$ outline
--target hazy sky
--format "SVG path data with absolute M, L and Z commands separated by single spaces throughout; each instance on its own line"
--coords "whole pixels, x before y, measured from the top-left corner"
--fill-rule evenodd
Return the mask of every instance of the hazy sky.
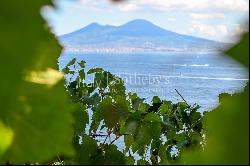
M 109 24 L 112 25 L 121 25 L 133 19 L 145 19 L 150 21 L 157 25 L 169 30 L 184 34 L 187 34 L 219 41 L 231 42 L 236 38 L 235 36 L 245 30 L 247 27 L 242 26 L 249 17 L 249 0 L 127 0 L 123 3 L 118 4 L 114 4 L 107 0 L 56 0 L 57 9 L 45 8 L 41 11 L 57 35 L 65 34 L 81 28 L 93 22 L 97 22 L 103 25 Z

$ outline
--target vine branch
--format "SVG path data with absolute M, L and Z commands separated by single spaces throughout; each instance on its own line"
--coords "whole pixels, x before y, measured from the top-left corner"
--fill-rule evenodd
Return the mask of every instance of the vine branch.
M 176 88 L 175 90 L 177 93 L 182 99 L 189 107 L 190 109 L 191 107 L 184 98 L 179 92 Z

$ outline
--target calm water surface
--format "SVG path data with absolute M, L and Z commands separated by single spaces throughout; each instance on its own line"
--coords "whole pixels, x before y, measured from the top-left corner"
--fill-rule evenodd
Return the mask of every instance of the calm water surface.
M 223 92 L 232 93 L 241 91 L 244 87 L 248 80 L 248 70 L 231 59 L 225 56 L 215 53 L 175 53 L 153 54 L 95 54 L 73 53 L 64 53 L 59 59 L 59 65 L 62 69 L 72 58 L 77 58 L 77 60 L 85 60 L 87 64 L 87 68 L 100 67 L 122 77 L 126 83 L 127 92 L 137 92 L 140 97 L 146 98 L 147 102 L 150 102 L 153 96 L 157 95 L 164 99 L 176 102 L 181 101 L 181 97 L 176 93 L 175 89 L 177 89 L 190 104 L 198 103 L 201 107 L 200 111 L 207 111 L 217 106 L 218 102 L 218 95 Z

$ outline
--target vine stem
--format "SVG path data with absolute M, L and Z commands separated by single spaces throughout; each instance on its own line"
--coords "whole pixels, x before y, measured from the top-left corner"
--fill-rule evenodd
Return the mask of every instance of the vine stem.
M 59 155 L 57 154 L 58 159 L 61 164 L 62 162 L 62 160 L 61 160 Z
M 121 137 L 116 137 L 113 141 L 112 140 L 110 144 L 112 144 Z
M 105 144 L 106 141 L 109 135 L 107 135 L 103 143 L 102 144 L 102 145 Z
M 109 135 L 103 135 L 105 134 L 101 135 L 103 134 L 91 134 L 89 135 L 85 134 L 86 136 L 97 137 L 105 137 Z
M 182 99 L 189 107 L 190 109 L 191 107 L 184 98 L 179 92 L 176 88 L 175 90 Z
M 131 158 L 131 155 L 132 157 L 131 152 L 129 147 L 129 155 Z

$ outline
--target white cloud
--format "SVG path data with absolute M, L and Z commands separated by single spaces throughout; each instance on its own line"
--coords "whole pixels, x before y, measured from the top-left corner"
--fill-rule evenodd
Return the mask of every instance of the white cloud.
M 240 12 L 249 10 L 249 1 L 247 0 L 125 0 L 127 1 L 118 5 L 118 8 L 123 11 L 142 10 L 148 10 L 169 11 L 175 10 L 177 11 L 198 12 L 214 12 L 219 13 L 236 11 Z M 83 6 L 84 5 L 85 5 L 89 7 L 96 7 L 103 8 L 104 5 L 109 3 L 107 1 L 101 0 L 79 0 Z
M 192 24 L 191 28 L 189 30 L 190 33 L 194 35 L 201 36 L 206 38 L 215 39 L 219 39 L 228 42 L 232 42 L 238 39 L 240 34 L 247 31 L 249 29 L 245 27 L 241 27 L 239 24 L 229 25 L 231 26 L 221 25 L 211 25 L 202 23 L 197 21 L 193 21 Z
M 207 25 L 199 22 L 193 21 L 192 25 L 190 29 L 190 32 L 193 33 L 194 33 L 208 37 L 213 37 L 215 36 L 217 31 L 216 29 L 217 28 L 211 25 Z
M 222 12 L 223 10 L 230 11 L 248 11 L 249 9 L 249 1 L 247 0 L 214 0 L 213 2 L 213 6 L 218 9 L 222 8 Z
M 138 7 L 134 4 L 129 4 L 131 3 L 127 4 L 121 3 L 123 4 L 119 4 L 118 6 L 121 11 L 125 11 L 129 12 L 130 11 L 134 11 L 138 9 Z
M 225 16 L 229 19 L 232 14 L 240 15 L 249 11 L 249 0 L 126 0 L 122 3 L 117 3 L 114 8 L 114 4 L 110 3 L 110 0 L 77 0 L 81 3 L 76 4 L 80 7 L 83 7 L 87 9 L 91 9 L 100 10 L 104 12 L 110 11 L 111 13 L 119 12 L 116 10 L 120 10 L 124 14 L 128 14 L 126 12 L 137 12 L 141 14 L 152 12 L 152 14 L 159 12 L 164 12 L 161 14 L 172 14 L 164 20 L 172 24 L 170 26 L 168 23 L 167 27 L 173 26 L 178 26 L 177 30 L 178 29 L 182 31 L 187 34 L 191 33 L 194 35 L 216 40 L 231 41 L 237 39 L 237 35 L 246 30 L 238 25 L 228 25 L 228 22 L 234 23 L 238 22 L 233 18 L 231 19 L 233 20 L 225 21 Z M 211 21 L 213 19 L 221 19 L 219 23 Z M 185 17 L 184 19 L 180 18 L 179 14 Z M 187 27 L 190 22 L 191 22 L 191 26 Z M 203 23 L 202 21 L 211 23 Z M 172 28 L 175 30 L 177 31 L 176 28 Z M 187 18 L 184 16 L 190 16 Z M 182 24 L 181 22 L 185 22 Z
M 176 21 L 176 18 L 171 17 L 171 18 L 166 19 L 170 22 L 172 22 Z
M 217 18 L 221 19 L 225 18 L 225 14 L 221 13 L 213 13 L 209 14 L 205 13 L 204 14 L 198 13 L 191 13 L 190 16 L 191 18 L 199 20 L 198 19 L 204 20 L 205 19 L 213 19 Z
M 81 6 L 82 5 L 88 7 L 100 7 L 101 4 L 103 4 L 103 2 L 99 2 L 95 0 L 79 0 Z
M 109 3 L 107 1 L 103 0 L 75 0 L 79 2 L 77 3 L 75 3 L 75 7 L 78 8 L 84 8 L 82 7 L 90 9 L 97 11 L 105 11 L 110 10 Z
M 249 29 L 248 25 L 232 24 L 231 27 L 233 28 L 231 28 L 233 31 L 233 33 L 229 33 L 229 36 L 232 37 L 237 37 L 243 33 L 249 31 Z

